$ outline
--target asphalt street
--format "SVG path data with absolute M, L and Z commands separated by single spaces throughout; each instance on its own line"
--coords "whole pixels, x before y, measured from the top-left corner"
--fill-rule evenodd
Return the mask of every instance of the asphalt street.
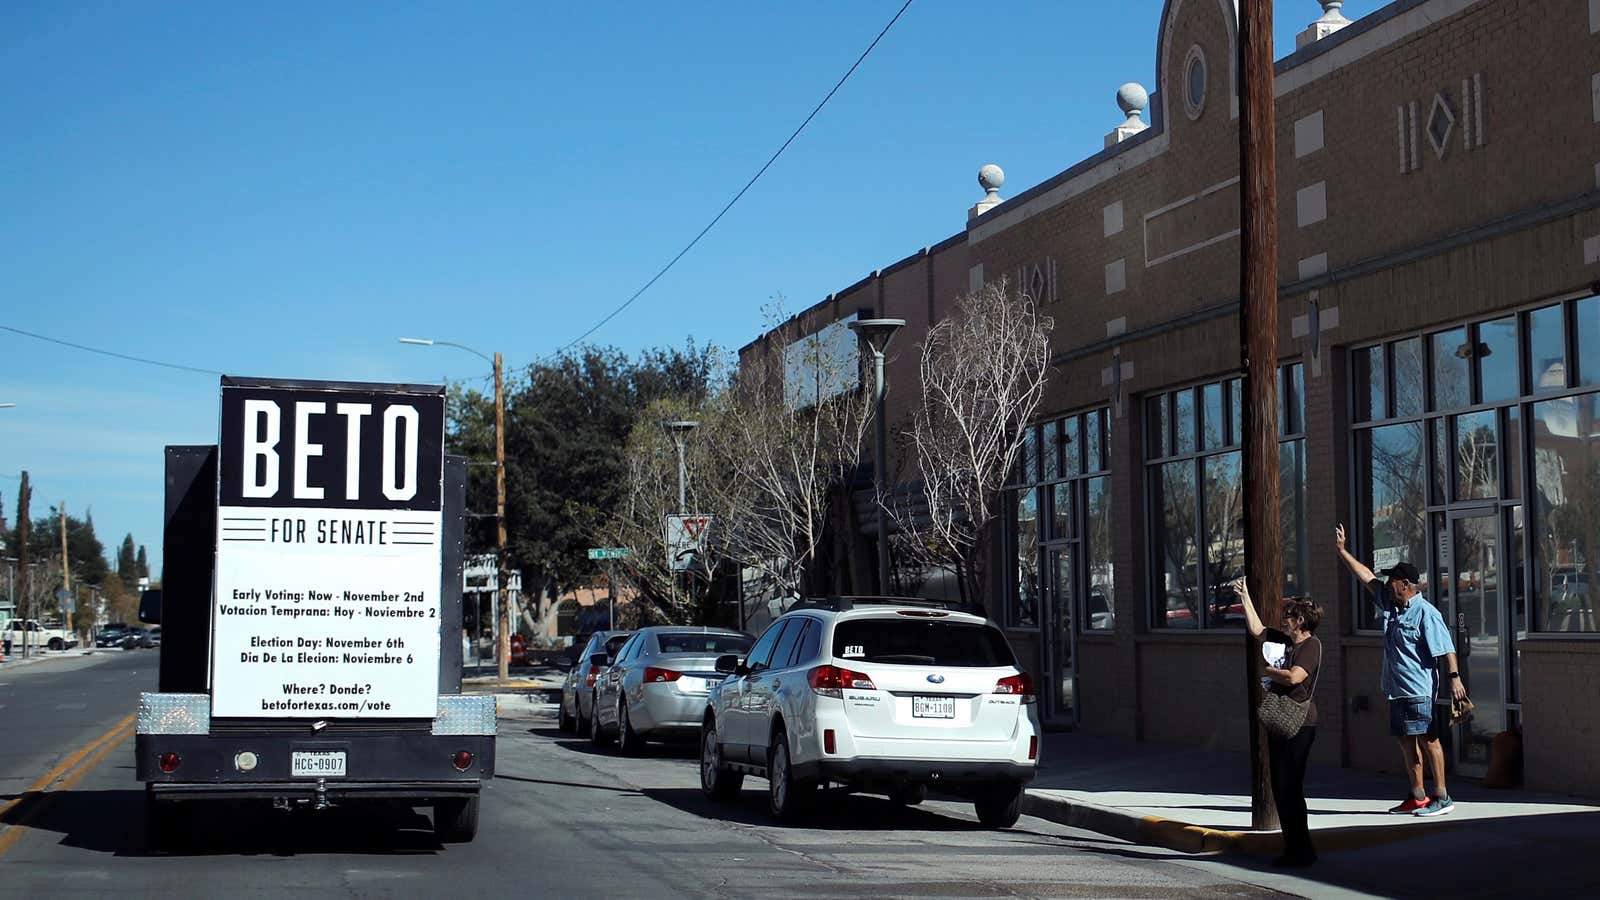
M 120 722 L 155 681 L 155 653 L 146 649 L 43 663 L 0 676 L 0 713 L 6 724 L 0 770 L 5 786 L 0 817 L 0 896 L 143 894 L 167 896 L 418 896 L 486 889 L 532 897 L 1230 897 L 1280 896 L 1214 870 L 1094 834 L 1026 817 L 1013 830 L 993 831 L 980 827 L 967 804 L 937 799 L 906 809 L 874 796 L 833 796 L 814 819 L 794 828 L 772 823 L 764 807 L 764 782 L 751 779 L 738 803 L 716 805 L 701 797 L 692 747 L 654 747 L 642 758 L 622 758 L 557 732 L 547 709 L 510 707 L 500 722 L 498 775 L 484 795 L 482 828 L 475 843 L 443 847 L 433 839 L 425 809 L 345 807 L 317 814 L 217 806 L 197 810 L 187 822 L 188 840 L 173 849 L 153 850 L 146 846 L 141 788 L 132 775 L 132 739 Z

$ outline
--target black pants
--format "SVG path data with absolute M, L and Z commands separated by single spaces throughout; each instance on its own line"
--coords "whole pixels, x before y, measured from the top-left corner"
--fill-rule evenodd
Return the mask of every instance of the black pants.
M 1295 736 L 1285 739 L 1269 737 L 1268 745 L 1273 793 L 1284 840 L 1285 855 L 1301 857 L 1315 855 L 1309 836 L 1307 809 L 1303 786 L 1310 751 L 1317 728 L 1308 725 L 1301 728 Z

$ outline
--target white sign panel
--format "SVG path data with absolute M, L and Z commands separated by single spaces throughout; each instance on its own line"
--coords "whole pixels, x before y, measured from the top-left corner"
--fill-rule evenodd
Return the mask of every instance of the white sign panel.
M 860 353 L 859 338 L 848 326 L 858 317 L 853 313 L 803 338 L 798 339 L 785 348 L 785 388 L 786 402 L 791 409 L 804 409 L 856 389 L 860 384 Z
M 306 382 L 280 383 L 224 378 L 222 394 L 216 582 L 213 614 L 212 715 L 219 718 L 433 718 L 436 714 L 439 670 L 444 396 L 441 388 L 403 390 Z
M 666 515 L 665 537 L 667 557 L 672 571 L 685 571 L 692 567 L 695 556 L 702 550 L 713 520 L 710 515 Z

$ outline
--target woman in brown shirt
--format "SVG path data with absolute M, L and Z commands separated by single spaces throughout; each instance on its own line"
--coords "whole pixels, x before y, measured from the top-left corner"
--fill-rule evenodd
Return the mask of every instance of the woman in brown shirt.
M 1321 609 L 1305 598 L 1287 597 L 1283 605 L 1283 630 L 1263 626 L 1243 579 L 1233 583 L 1243 605 L 1248 630 L 1257 640 L 1284 643 L 1286 660 L 1281 668 L 1267 667 L 1268 690 L 1300 702 L 1311 701 L 1304 724 L 1294 736 L 1287 738 L 1269 737 L 1268 743 L 1273 792 L 1284 840 L 1284 853 L 1274 863 L 1281 866 L 1305 866 L 1314 862 L 1316 857 L 1309 835 L 1307 811 L 1303 785 L 1311 746 L 1315 738 L 1318 715 L 1312 692 L 1322 657 L 1322 644 L 1314 633 L 1320 623 Z

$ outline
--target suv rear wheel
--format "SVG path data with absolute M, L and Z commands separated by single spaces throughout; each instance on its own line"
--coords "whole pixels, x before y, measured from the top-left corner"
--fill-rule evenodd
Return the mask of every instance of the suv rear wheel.
M 769 809 L 773 816 L 781 821 L 790 822 L 797 820 L 807 812 L 816 794 L 817 782 L 810 780 L 797 778 L 794 773 L 786 733 L 780 730 L 775 733 L 768 753 Z
M 719 736 L 716 729 L 715 721 L 708 719 L 702 729 L 700 764 L 701 789 L 708 798 L 719 801 L 731 800 L 738 795 L 743 786 L 744 774 L 730 771 L 724 767 Z
M 1024 793 L 1023 785 L 1016 783 L 1005 783 L 981 789 L 975 798 L 975 809 L 980 822 L 986 826 L 996 828 L 1007 828 L 1013 826 L 1020 818 Z
M 928 794 L 928 788 L 926 784 L 903 784 L 892 789 L 889 794 L 890 799 L 895 803 L 907 806 L 915 806 L 921 804 L 926 798 Z

